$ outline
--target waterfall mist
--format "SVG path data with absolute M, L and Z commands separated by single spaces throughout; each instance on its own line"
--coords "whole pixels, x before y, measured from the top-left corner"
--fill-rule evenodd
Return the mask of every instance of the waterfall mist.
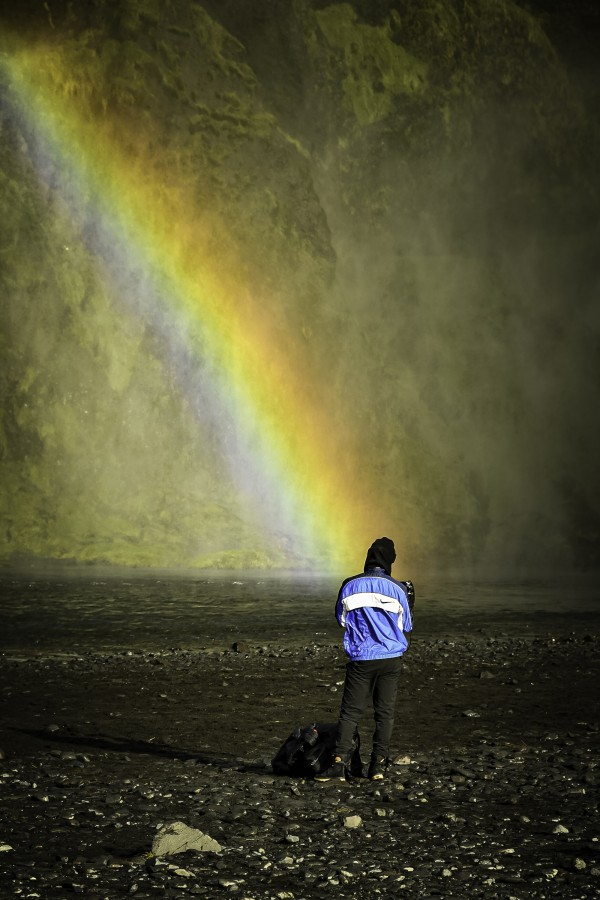
M 597 80 L 590 39 L 598 18 L 577 5 L 569 34 L 541 0 L 528 11 L 516 3 L 343 3 L 186 3 L 165 10 L 148 0 L 127 0 L 78 11 L 60 2 L 3 12 L 0 141 L 3 371 L 1 437 L 3 562 L 16 564 L 48 559 L 139 565 L 230 567 L 318 565 L 322 537 L 336 521 L 356 533 L 357 566 L 371 530 L 395 538 L 403 571 L 545 572 L 597 566 L 600 531 L 600 476 L 597 464 L 600 358 Z M 177 317 L 164 301 L 178 273 L 156 275 L 100 223 L 89 186 L 79 186 L 75 202 L 71 170 L 41 147 L 30 105 L 14 86 L 13 60 L 37 53 L 46 70 L 47 101 L 110 134 L 132 174 L 173 216 L 155 227 L 190 274 L 180 291 L 184 303 L 196 266 L 219 287 L 212 305 L 237 341 L 213 359 L 200 322 Z M 252 347 L 244 382 L 259 411 L 252 422 L 240 385 L 227 393 L 246 341 Z M 270 372 L 282 398 L 252 397 L 255 385 Z M 282 438 L 279 469 L 271 467 L 263 434 Z M 286 462 L 301 486 L 294 499 L 286 494 Z

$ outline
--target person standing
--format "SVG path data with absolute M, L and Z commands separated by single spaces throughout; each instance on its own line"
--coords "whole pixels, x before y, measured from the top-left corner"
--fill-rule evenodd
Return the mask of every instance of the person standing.
M 317 781 L 345 780 L 350 761 L 353 738 L 368 703 L 372 701 L 376 726 L 367 777 L 374 781 L 383 779 L 387 768 L 389 747 L 394 721 L 394 710 L 402 657 L 408 647 L 412 623 L 413 587 L 411 582 L 398 582 L 390 576 L 396 555 L 393 541 L 385 536 L 373 542 L 367 553 L 363 573 L 350 577 L 343 582 L 337 597 L 335 612 L 338 623 L 345 629 L 343 643 L 349 661 L 347 665 L 333 760 L 329 768 L 315 777 Z

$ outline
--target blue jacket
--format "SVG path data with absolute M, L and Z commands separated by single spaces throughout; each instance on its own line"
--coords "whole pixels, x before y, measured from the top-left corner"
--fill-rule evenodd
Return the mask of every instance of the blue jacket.
M 401 656 L 407 650 L 408 642 L 403 632 L 412 631 L 412 620 L 405 586 L 391 577 L 381 568 L 374 568 L 344 581 L 338 595 L 335 612 L 338 623 L 345 628 L 343 644 L 346 653 L 352 661 L 362 661 Z

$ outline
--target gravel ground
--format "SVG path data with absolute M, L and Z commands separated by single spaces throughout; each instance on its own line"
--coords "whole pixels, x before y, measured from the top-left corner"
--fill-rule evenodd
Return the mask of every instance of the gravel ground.
M 383 785 L 360 778 L 344 784 L 273 776 L 269 761 L 294 725 L 337 718 L 345 663 L 338 643 L 310 643 L 297 648 L 235 644 L 236 649 L 107 652 L 26 657 L 7 652 L 0 660 L 2 692 L 0 846 L 0 897 L 55 898 L 80 894 L 86 898 L 220 896 L 247 898 L 384 897 L 586 898 L 600 896 L 600 823 L 598 819 L 598 620 L 592 617 L 576 631 L 511 637 L 500 632 L 415 640 L 406 657 L 393 742 L 393 764 Z M 221 851 L 154 856 L 151 847 L 158 828 L 178 820 L 218 841 Z M 363 756 L 368 759 L 372 718 L 362 722 Z

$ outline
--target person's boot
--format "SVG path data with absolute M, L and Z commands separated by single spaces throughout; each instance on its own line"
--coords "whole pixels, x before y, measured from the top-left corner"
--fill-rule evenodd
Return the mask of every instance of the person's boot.
M 315 780 L 321 782 L 333 780 L 346 781 L 346 764 L 340 755 L 335 755 L 329 767 L 322 772 L 315 775 Z
M 372 781 L 384 780 L 388 765 L 388 761 L 386 757 L 373 757 L 372 755 L 368 770 L 368 778 Z

